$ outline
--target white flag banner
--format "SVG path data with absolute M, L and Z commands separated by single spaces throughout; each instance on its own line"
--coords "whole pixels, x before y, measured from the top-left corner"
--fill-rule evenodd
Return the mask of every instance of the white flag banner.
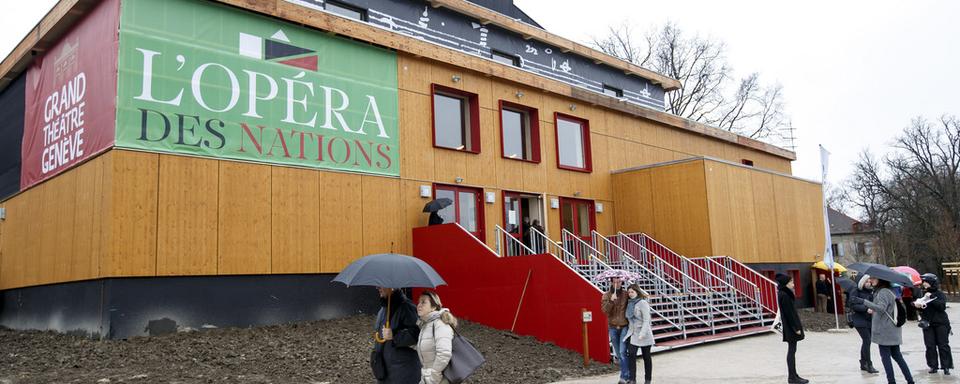
M 830 231 L 830 227 L 826 195 L 827 192 L 825 188 L 826 187 L 829 159 L 830 153 L 820 144 L 820 156 L 822 171 L 823 196 L 825 237 L 824 264 L 832 271 L 834 267 L 834 256 L 832 250 L 832 241 Z

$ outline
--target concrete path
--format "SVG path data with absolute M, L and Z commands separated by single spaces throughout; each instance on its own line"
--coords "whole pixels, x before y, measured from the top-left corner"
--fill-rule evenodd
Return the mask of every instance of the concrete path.
M 659 384 L 758 383 L 786 383 L 786 345 L 776 333 L 767 334 L 654 354 L 653 383 Z M 799 343 L 797 357 L 798 373 L 812 384 L 831 384 L 886 383 L 877 347 L 872 345 L 872 360 L 880 373 L 871 375 L 859 370 L 859 351 L 860 339 L 854 329 L 844 333 L 812 332 L 806 334 L 806 339 Z M 922 331 L 916 326 L 916 322 L 908 322 L 903 329 L 904 344 L 901 349 L 917 384 L 960 383 L 960 371 L 951 371 L 952 376 L 944 376 L 941 371 L 936 374 L 928 374 L 924 354 Z M 956 360 L 960 344 L 960 304 L 952 303 L 948 310 L 955 334 L 951 339 L 951 346 Z M 561 382 L 565 384 L 605 384 L 618 383 L 618 374 Z M 905 383 L 897 367 L 897 383 Z M 638 370 L 642 379 L 642 358 L 638 362 Z

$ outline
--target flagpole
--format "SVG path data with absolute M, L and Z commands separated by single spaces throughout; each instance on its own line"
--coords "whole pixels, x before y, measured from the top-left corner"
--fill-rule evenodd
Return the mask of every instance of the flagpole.
M 836 329 L 840 330 L 839 316 L 837 302 L 834 264 L 835 264 L 834 256 L 832 252 L 829 219 L 829 215 L 826 196 L 826 191 L 823 187 L 826 182 L 829 159 L 830 153 L 820 144 L 820 156 L 822 171 L 822 180 L 821 178 L 823 209 L 825 230 L 824 259 L 824 263 L 827 267 L 831 275 L 831 295 L 833 299 Z

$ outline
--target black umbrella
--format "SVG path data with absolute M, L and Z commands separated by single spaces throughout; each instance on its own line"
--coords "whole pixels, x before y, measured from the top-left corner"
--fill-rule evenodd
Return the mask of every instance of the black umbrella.
M 451 205 L 454 202 L 448 198 L 442 198 L 436 199 L 431 201 L 424 206 L 423 212 L 436 212 L 441 210 L 446 207 Z
M 869 267 L 875 266 L 882 267 L 886 267 L 879 264 L 863 262 L 856 262 L 846 266 L 847 269 L 856 271 L 862 275 Z
M 836 282 L 839 284 L 841 288 L 844 292 L 848 292 L 849 291 L 857 288 L 858 284 L 854 281 L 848 278 L 842 278 Z
M 332 280 L 350 286 L 371 286 L 389 288 L 422 287 L 434 288 L 440 285 L 446 285 L 446 283 L 433 268 L 423 261 L 411 256 L 390 253 L 370 255 L 357 260 L 349 265 Z
M 912 281 L 910 277 L 899 272 L 893 270 L 888 267 L 880 265 L 871 265 L 863 272 L 872 277 L 893 283 L 897 283 L 908 287 L 913 285 Z

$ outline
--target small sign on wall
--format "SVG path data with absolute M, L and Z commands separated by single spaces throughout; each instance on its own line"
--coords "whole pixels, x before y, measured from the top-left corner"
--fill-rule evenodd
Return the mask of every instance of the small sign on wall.
M 588 323 L 592 322 L 592 312 L 588 311 L 584 311 L 583 313 L 582 311 L 582 320 L 584 323 Z

